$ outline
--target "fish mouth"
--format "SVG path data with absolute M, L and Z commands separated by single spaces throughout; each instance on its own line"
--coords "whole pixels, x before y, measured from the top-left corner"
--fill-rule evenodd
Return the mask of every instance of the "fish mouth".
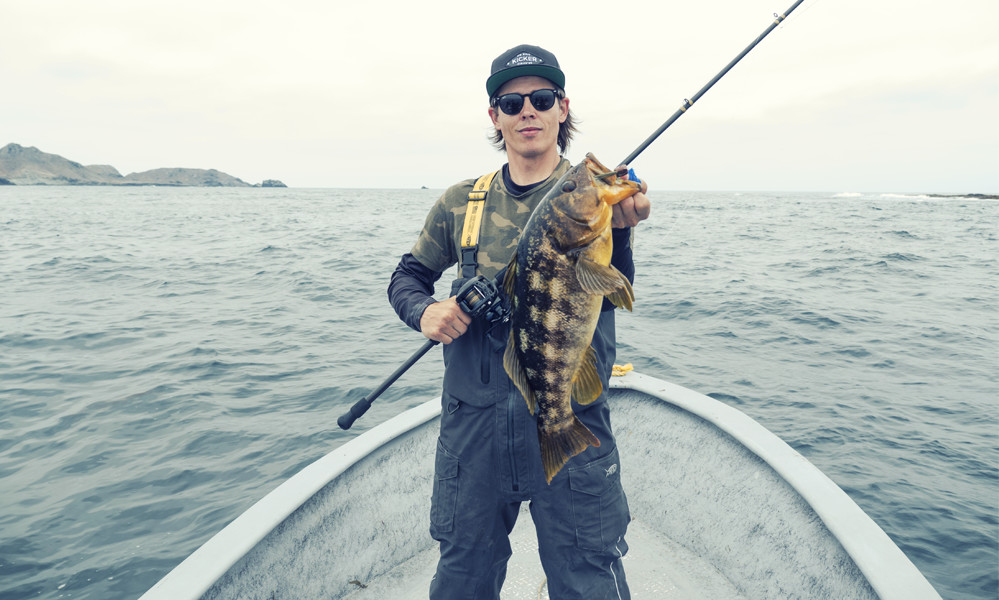
M 591 218 L 581 218 L 566 214 L 566 217 L 575 223 L 584 226 L 588 227 L 596 223 L 599 219 L 599 215 L 595 216 Z
M 627 175 L 627 169 L 612 170 L 603 165 L 592 153 L 587 153 L 585 160 L 586 168 L 601 201 L 609 205 L 614 205 L 627 198 L 632 196 L 642 190 L 642 184 L 622 178 Z

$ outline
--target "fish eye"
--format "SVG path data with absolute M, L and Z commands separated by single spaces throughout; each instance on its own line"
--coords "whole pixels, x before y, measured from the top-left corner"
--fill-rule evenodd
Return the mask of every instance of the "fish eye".
M 573 180 L 569 180 L 563 183 L 562 190 L 563 192 L 568 193 L 574 191 L 576 188 L 576 184 Z

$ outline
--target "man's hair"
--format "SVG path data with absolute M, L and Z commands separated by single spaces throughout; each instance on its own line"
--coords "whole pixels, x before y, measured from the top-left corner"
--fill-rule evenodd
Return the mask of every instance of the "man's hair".
M 565 121 L 559 124 L 559 129 L 557 139 L 557 144 L 560 155 L 565 153 L 572 139 L 574 133 L 578 131 L 575 122 L 571 108 L 569 108 L 567 117 Z M 498 130 L 495 130 L 489 137 L 491 143 L 499 150 L 505 152 L 506 148 L 502 133 Z M 564 91 L 559 90 L 562 94 L 564 98 Z

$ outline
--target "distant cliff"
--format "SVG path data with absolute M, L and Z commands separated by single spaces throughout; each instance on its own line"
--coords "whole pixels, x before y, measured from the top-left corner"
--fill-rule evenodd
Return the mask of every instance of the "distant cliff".
M 0 176 L 16 185 L 63 185 L 110 184 L 120 182 L 123 178 L 115 169 L 107 167 L 90 168 L 57 155 L 45 153 L 33 147 L 25 148 L 16 144 L 9 144 L 0 149 Z
M 129 174 L 123 178 L 124 182 L 141 185 L 190 186 L 213 187 L 251 187 L 245 181 L 214 169 L 209 170 L 185 168 L 160 168 L 142 172 Z
M 0 149 L 0 182 L 16 185 L 146 185 L 214 187 L 252 187 L 250 183 L 214 169 L 172 168 L 161 168 L 122 176 L 112 165 L 95 165 L 85 166 L 58 155 L 43 152 L 33 147 L 25 147 L 12 143 Z M 265 180 L 259 187 L 287 187 L 278 180 Z

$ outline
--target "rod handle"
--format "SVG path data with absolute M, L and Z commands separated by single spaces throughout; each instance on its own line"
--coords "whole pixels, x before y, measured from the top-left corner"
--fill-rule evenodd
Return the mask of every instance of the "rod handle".
M 346 430 L 350 428 L 356 420 L 362 416 L 368 410 L 375 399 L 379 396 L 407 370 L 434 346 L 440 343 L 434 340 L 427 340 L 422 347 L 418 350 L 380 385 L 377 389 L 367 396 L 356 402 L 349 410 L 349 411 L 338 418 L 337 422 L 341 429 Z
M 337 423 L 341 429 L 346 430 L 350 428 L 357 419 L 364 415 L 367 410 L 371 407 L 373 400 L 365 397 L 355 403 L 348 411 L 338 418 Z

